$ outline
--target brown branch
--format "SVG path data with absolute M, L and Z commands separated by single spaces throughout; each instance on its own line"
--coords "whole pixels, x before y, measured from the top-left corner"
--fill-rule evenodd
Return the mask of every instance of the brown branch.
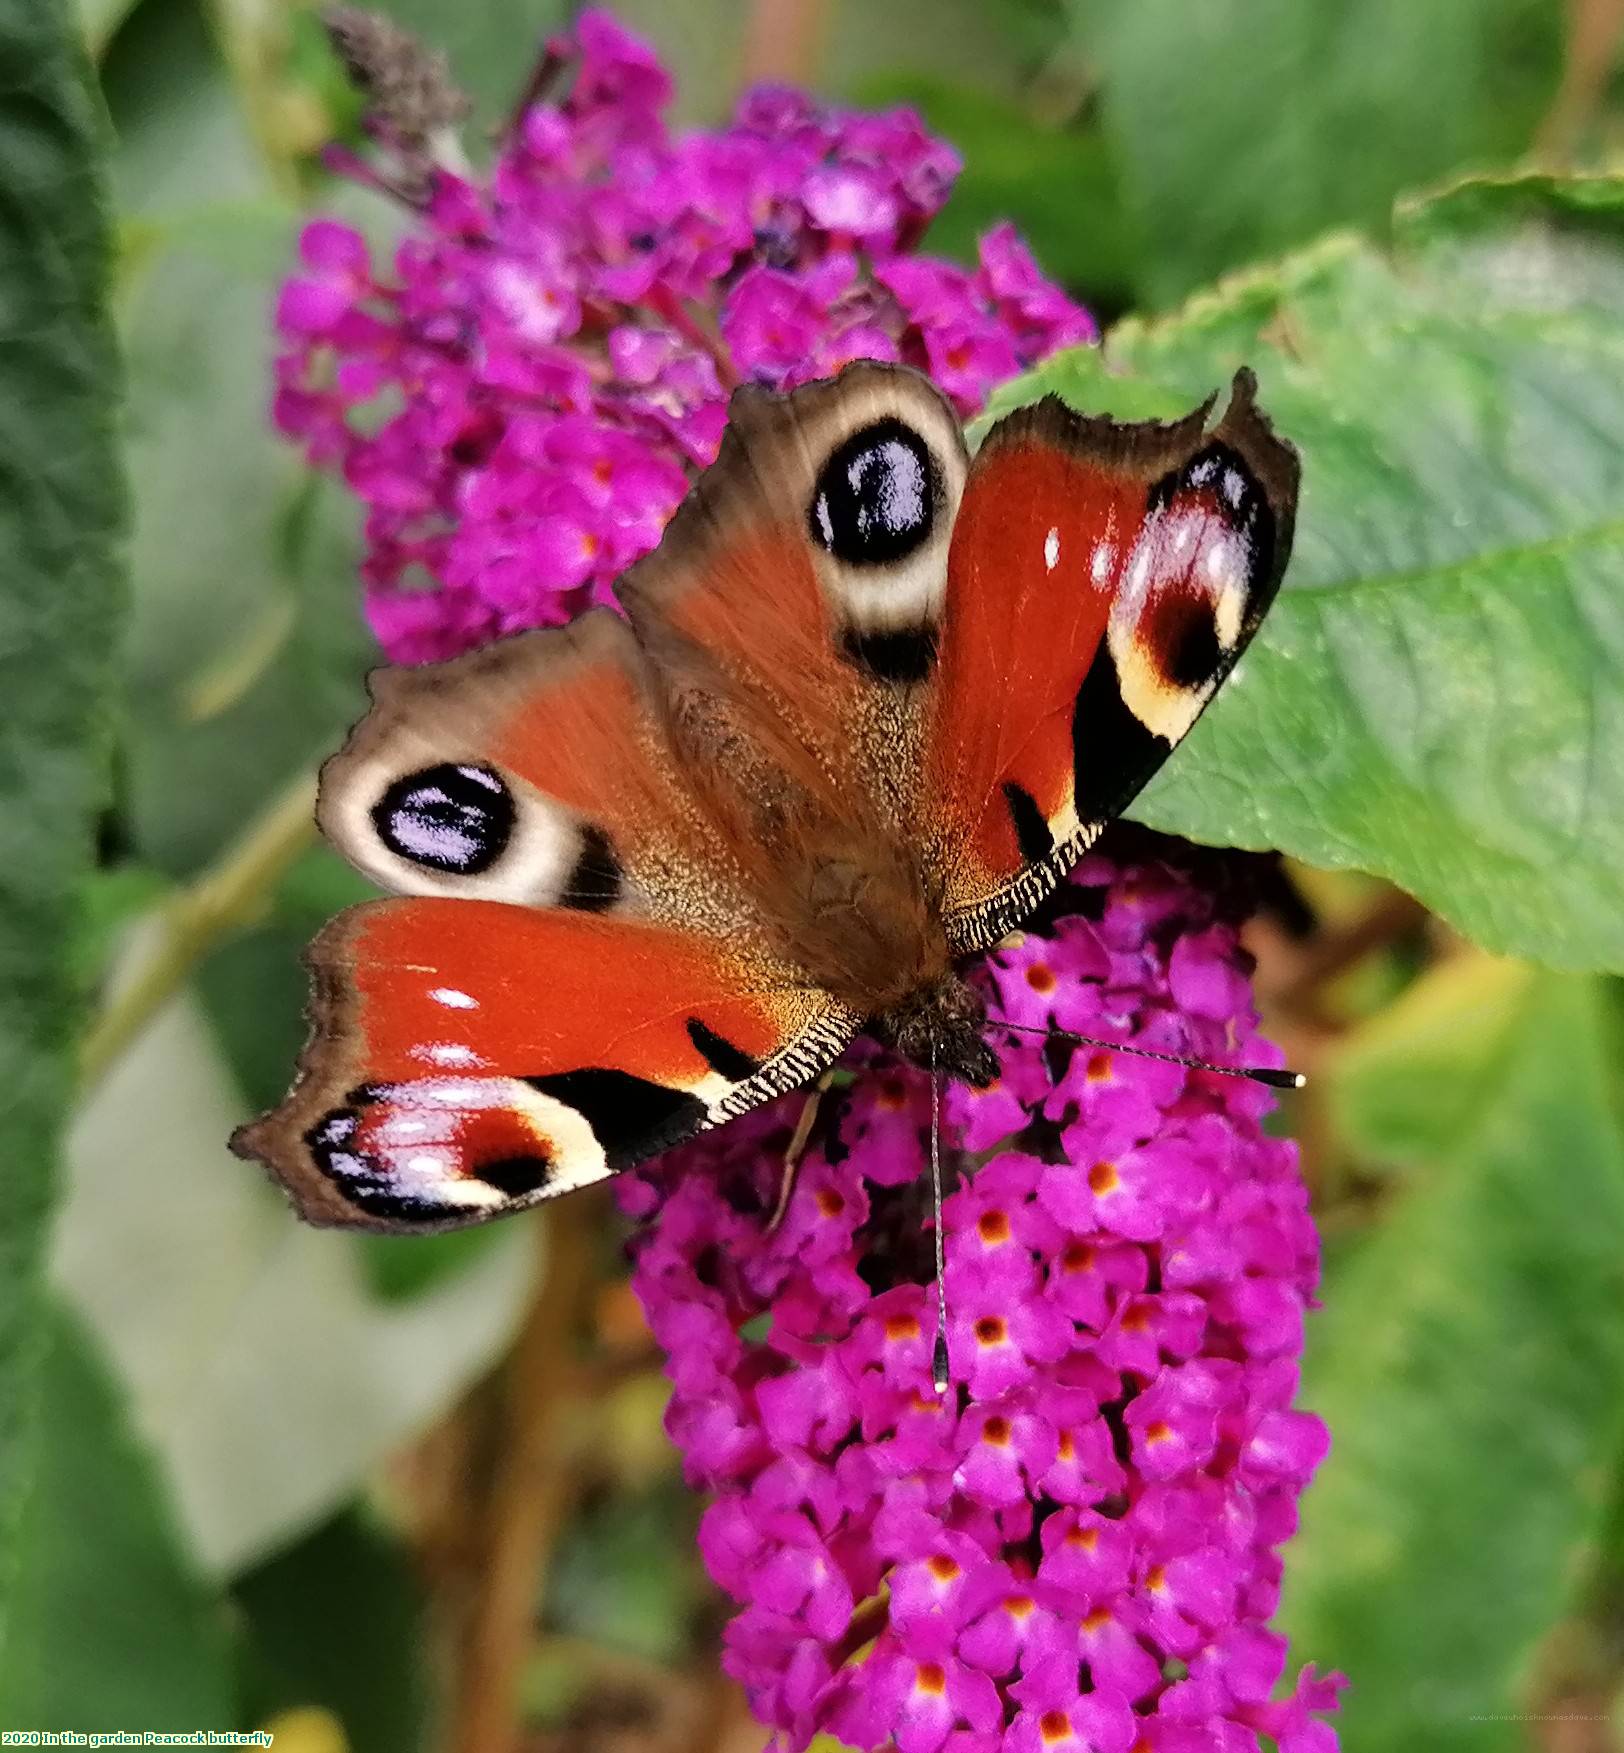
M 541 1285 L 514 1346 L 505 1373 L 494 1475 L 488 1498 L 472 1599 L 460 1633 L 450 1745 L 455 1753 L 516 1753 L 521 1731 L 520 1682 L 552 1553 L 572 1500 L 574 1483 L 559 1454 L 559 1439 L 579 1385 L 577 1349 L 593 1284 L 593 1243 L 602 1206 L 593 1195 L 575 1194 L 550 1207 L 537 1237 L 545 1252 Z
M 550 41 L 545 43 L 541 52 L 496 136 L 502 142 L 518 136 L 529 110 L 539 105 L 551 102 L 559 95 L 562 82 L 573 70 L 573 59 L 558 52 Z
M 1313 1010 L 1316 993 L 1329 981 L 1368 956 L 1418 928 L 1428 916 L 1425 905 L 1399 889 L 1388 889 L 1376 896 L 1368 906 L 1345 922 L 1318 935 L 1307 944 L 1289 983 L 1278 993 L 1278 1001 L 1285 1007 L 1301 1011 Z

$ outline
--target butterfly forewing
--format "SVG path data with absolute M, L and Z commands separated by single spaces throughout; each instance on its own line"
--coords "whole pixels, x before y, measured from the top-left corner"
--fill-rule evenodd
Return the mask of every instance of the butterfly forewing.
M 969 475 L 953 537 L 940 668 L 927 739 L 924 834 L 934 840 L 950 940 L 961 953 L 983 948 L 1024 916 L 1147 782 L 1190 728 L 1244 650 L 1278 587 L 1290 550 L 1297 486 L 1297 460 L 1254 407 L 1252 375 L 1242 372 L 1224 416 L 1209 432 L 1206 407 L 1172 425 L 1080 417 L 1053 397 L 1007 416 L 988 433 Z

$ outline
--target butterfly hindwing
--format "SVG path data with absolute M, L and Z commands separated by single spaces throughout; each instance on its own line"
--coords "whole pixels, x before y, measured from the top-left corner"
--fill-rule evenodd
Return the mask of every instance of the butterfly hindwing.
M 592 1183 L 814 1076 L 854 1034 L 858 1022 L 804 989 L 782 987 L 724 947 L 657 924 L 499 902 L 424 896 L 367 903 L 341 914 L 319 935 L 308 956 L 314 979 L 313 1030 L 295 1086 L 281 1106 L 235 1135 L 233 1149 L 266 1162 L 310 1221 L 418 1233 L 480 1222 Z
M 1278 588 L 1289 554 L 1297 493 L 1298 461 L 1254 406 L 1252 375 L 1241 372 L 1223 417 L 1208 431 L 1206 406 L 1175 424 L 1129 424 L 1078 415 L 1053 397 L 1012 413 L 991 429 L 971 466 L 953 536 L 938 683 L 926 732 L 926 834 L 936 845 L 950 939 L 960 953 L 983 948 L 1020 920 L 1151 777 L 1190 728 L 1242 653 Z

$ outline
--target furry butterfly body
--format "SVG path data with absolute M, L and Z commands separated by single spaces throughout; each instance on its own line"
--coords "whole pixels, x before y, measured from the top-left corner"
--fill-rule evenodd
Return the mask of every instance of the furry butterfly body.
M 1024 919 L 1177 745 L 1241 653 L 1276 591 L 1290 549 L 1297 461 L 1256 410 L 1248 373 L 1210 431 L 1207 406 L 1168 426 L 1083 418 L 1051 398 L 999 421 L 972 462 L 953 412 L 925 379 L 902 367 L 863 364 L 782 397 L 747 388 L 734 397 L 725 443 L 651 553 L 617 587 L 626 617 L 597 609 L 566 628 L 519 635 L 443 665 L 378 673 L 372 711 L 324 770 L 317 816 L 335 846 L 397 896 L 341 914 L 312 945 L 313 1028 L 296 1083 L 283 1105 L 237 1134 L 233 1147 L 266 1163 L 310 1220 L 419 1231 L 480 1221 L 588 1183 L 812 1079 L 865 1027 L 915 1062 L 983 1085 L 997 1074 L 981 1004 L 960 966 Z

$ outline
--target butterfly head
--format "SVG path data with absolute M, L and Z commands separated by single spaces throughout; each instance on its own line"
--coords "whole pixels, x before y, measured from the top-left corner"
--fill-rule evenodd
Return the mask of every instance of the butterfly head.
M 979 993 L 951 970 L 872 1020 L 873 1034 L 921 1069 L 938 1071 L 981 1089 L 998 1079 L 1001 1065 L 985 1038 L 987 1021 L 985 1004 Z

